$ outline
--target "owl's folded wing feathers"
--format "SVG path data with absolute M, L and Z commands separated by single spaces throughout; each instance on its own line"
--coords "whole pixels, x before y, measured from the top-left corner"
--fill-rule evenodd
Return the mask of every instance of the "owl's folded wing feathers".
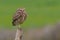
M 18 19 L 21 15 L 17 13 L 13 16 L 13 20 L 14 20 Z

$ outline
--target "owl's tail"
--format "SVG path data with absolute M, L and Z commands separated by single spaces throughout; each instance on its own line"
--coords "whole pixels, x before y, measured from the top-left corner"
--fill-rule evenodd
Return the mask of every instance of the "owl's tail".
M 15 26 L 16 26 L 13 20 L 12 25 Z

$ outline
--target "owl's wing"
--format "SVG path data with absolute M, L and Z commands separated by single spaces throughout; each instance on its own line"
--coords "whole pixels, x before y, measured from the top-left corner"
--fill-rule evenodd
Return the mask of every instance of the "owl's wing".
M 17 25 L 18 23 L 18 19 L 19 19 L 21 15 L 18 13 L 17 13 L 13 15 L 12 22 L 13 26 Z
M 21 15 L 19 13 L 15 13 L 14 17 L 13 15 L 13 20 L 18 19 Z

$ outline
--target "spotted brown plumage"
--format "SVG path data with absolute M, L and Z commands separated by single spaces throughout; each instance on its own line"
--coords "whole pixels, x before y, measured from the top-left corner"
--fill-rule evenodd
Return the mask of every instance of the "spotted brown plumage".
M 15 26 L 23 23 L 26 19 L 27 15 L 25 9 L 26 8 L 21 8 L 17 9 L 17 10 L 14 16 L 13 17 L 13 21 L 12 22 L 13 26 Z

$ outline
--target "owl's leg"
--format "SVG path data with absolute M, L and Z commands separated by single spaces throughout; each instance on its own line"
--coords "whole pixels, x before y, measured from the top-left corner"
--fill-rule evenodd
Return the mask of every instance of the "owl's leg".
M 16 36 L 15 35 L 15 40 L 22 40 L 23 32 L 20 25 L 19 25 L 17 29 Z

